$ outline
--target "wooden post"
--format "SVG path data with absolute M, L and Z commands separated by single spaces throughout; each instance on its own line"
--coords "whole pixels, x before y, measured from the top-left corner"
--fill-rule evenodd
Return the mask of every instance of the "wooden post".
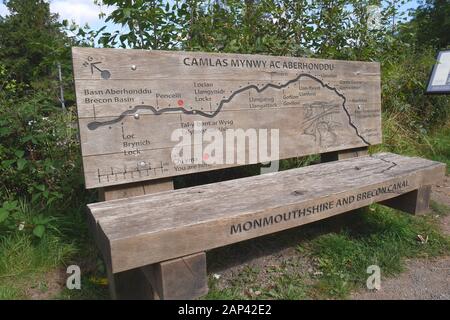
M 402 211 L 415 215 L 421 215 L 427 213 L 429 210 L 429 205 L 431 193 L 431 186 L 423 186 L 416 190 L 412 191 L 391 199 L 381 202 L 381 204 L 385 205 L 392 208 Z
M 110 294 L 112 299 L 117 300 L 152 300 L 154 296 L 153 290 L 151 285 L 142 272 L 139 268 L 119 273 L 112 274 L 108 266 L 107 270 Z
M 112 299 L 129 300 L 144 300 L 153 299 L 154 296 L 151 284 L 140 268 L 114 274 L 111 270 L 108 257 L 105 257 L 110 294 Z M 103 188 L 99 189 L 99 201 L 105 201 L 133 197 L 147 194 L 160 192 L 164 191 L 173 190 L 173 183 L 172 179 L 162 179 L 152 181 L 133 183 L 122 185 Z
M 152 285 L 154 291 L 155 299 L 174 300 L 194 299 L 204 295 L 208 292 L 206 264 L 206 254 L 203 252 L 176 259 L 166 261 L 141 268 L 143 272 Z
M 362 148 L 357 148 L 325 153 L 321 154 L 321 161 L 322 163 L 342 160 L 368 155 L 368 147 L 360 147 Z
M 105 201 L 133 197 L 148 194 L 171 190 L 173 190 L 173 179 L 160 179 L 151 181 L 134 183 L 127 184 L 108 187 L 103 188 L 99 189 L 99 201 Z

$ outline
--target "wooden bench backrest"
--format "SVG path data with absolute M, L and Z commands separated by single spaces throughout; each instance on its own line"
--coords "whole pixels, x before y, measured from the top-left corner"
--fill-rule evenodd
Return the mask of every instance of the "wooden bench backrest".
M 223 132 L 230 129 L 243 129 L 250 137 L 254 131 L 261 142 L 266 128 L 268 154 L 274 160 L 356 148 L 381 143 L 381 114 L 380 67 L 378 63 L 341 61 L 255 55 L 110 49 L 72 48 L 82 154 L 86 188 L 95 188 L 176 176 L 185 174 L 243 165 L 242 162 L 211 164 L 211 159 L 217 156 L 217 151 L 209 153 L 211 142 L 200 135 L 190 136 L 195 131 L 217 129 Z M 245 146 L 245 164 L 267 161 L 267 157 L 262 157 L 261 145 L 246 141 Z M 205 148 L 194 148 L 190 156 L 174 159 L 174 147 L 180 147 L 180 141 L 186 145 L 201 145 Z M 276 137 L 278 129 L 279 152 L 275 158 L 271 150 L 271 139 Z M 249 158 L 249 152 L 257 149 L 258 158 Z M 180 132 L 187 134 L 191 140 L 180 140 Z

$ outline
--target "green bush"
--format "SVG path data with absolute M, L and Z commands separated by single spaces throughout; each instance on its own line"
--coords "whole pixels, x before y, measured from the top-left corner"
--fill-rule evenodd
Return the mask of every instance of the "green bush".
M 85 195 L 81 171 L 81 163 L 75 116 L 71 111 L 65 112 L 55 106 L 55 102 L 46 91 L 27 91 L 23 88 L 18 87 L 14 81 L 7 81 L 5 69 L 0 68 L 0 83 L 4 83 L 4 88 L 0 94 L 0 174 L 2 183 L 0 187 L 0 228 L 8 230 L 15 230 L 25 221 L 25 228 L 40 238 L 45 230 L 45 226 L 51 219 L 41 210 L 53 207 L 63 210 L 76 200 Z M 29 202 L 37 214 L 26 221 L 18 199 L 25 203 Z
M 0 195 L 3 200 L 9 199 L 11 195 L 30 197 L 33 202 L 37 202 L 48 205 L 69 195 L 81 185 L 80 174 L 80 160 L 78 144 L 76 137 L 76 131 L 71 122 L 76 120 L 71 113 L 64 113 L 54 107 L 47 97 L 41 93 L 37 93 L 22 99 L 2 104 L 0 112 L 0 137 L 2 141 L 0 152 L 0 172 L 3 184 L 0 190 Z

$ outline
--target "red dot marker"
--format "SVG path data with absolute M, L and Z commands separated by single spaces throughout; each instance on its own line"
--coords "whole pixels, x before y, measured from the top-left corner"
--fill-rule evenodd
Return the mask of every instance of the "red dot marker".
M 205 161 L 209 159 L 209 155 L 208 154 L 204 154 L 203 156 L 203 160 L 205 160 Z
M 184 101 L 182 100 L 178 100 L 178 102 L 177 100 L 178 106 L 182 107 L 184 105 Z

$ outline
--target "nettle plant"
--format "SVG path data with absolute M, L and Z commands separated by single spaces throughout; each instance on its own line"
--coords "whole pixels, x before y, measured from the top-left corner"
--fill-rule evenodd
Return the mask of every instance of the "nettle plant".
M 4 201 L 2 207 L 0 207 L 0 230 L 4 232 L 21 232 L 30 233 L 41 239 L 47 230 L 53 228 L 52 222 L 57 221 L 55 217 L 46 216 L 42 213 L 35 214 L 27 202 L 22 200 L 13 200 L 11 201 Z

